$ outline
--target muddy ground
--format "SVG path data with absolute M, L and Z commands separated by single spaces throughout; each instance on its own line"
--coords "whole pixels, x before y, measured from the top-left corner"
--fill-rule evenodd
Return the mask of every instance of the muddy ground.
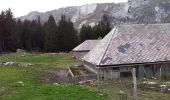
M 52 83 L 67 84 L 72 83 L 73 82 L 71 76 L 69 74 L 68 70 L 60 70 L 62 69 L 58 70 L 48 71 L 48 73 L 47 74 L 43 76 L 42 81 L 45 83 L 51 84 Z

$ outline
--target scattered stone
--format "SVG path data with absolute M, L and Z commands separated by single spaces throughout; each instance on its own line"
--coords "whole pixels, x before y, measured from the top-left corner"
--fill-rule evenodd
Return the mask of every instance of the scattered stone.
M 2 62 L 4 63 L 0 63 L 0 65 L 5 66 L 13 66 L 26 67 L 33 66 L 33 64 L 29 63 L 23 63 L 11 62 Z
M 144 81 L 143 84 L 147 84 L 152 85 L 158 84 L 156 82 Z
M 156 77 L 152 77 L 152 79 L 156 80 L 157 78 Z
M 120 89 L 118 94 L 120 95 L 125 94 L 125 92 L 121 90 Z
M 23 49 L 17 49 L 16 52 L 19 53 L 25 53 L 27 51 Z
M 58 86 L 59 85 L 61 84 L 57 83 L 53 83 L 53 84 Z
M 15 62 L 3 62 L 2 65 L 5 66 L 17 66 L 19 64 Z
M 34 64 L 29 63 L 20 63 L 19 66 L 24 67 L 34 66 L 32 65 Z
M 17 83 L 18 85 L 23 87 L 24 85 L 25 84 L 21 81 L 18 81 Z
M 168 86 L 166 85 L 160 85 L 161 88 L 166 88 Z
M 161 92 L 164 92 L 166 89 L 167 85 L 160 85 L 161 89 L 160 88 Z
M 0 62 L 0 66 L 3 66 L 3 64 L 4 63 Z
M 151 89 L 155 89 L 155 87 L 150 87 Z
M 57 53 L 48 53 L 51 55 L 57 55 Z
M 167 84 L 170 84 L 169 80 L 168 82 L 164 82 Z
M 0 95 L 4 94 L 6 90 L 6 88 L 4 87 L 0 87 Z
M 25 57 L 25 55 L 21 55 L 21 57 Z

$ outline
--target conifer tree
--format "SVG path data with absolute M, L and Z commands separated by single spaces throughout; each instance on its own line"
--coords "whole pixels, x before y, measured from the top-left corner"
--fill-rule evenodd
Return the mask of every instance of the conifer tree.
M 47 51 L 54 52 L 58 51 L 58 42 L 59 38 L 57 32 L 57 26 L 54 19 L 52 15 L 50 15 L 48 20 L 45 26 L 45 50 Z
M 62 51 L 66 51 L 66 52 L 70 51 L 76 46 L 78 41 L 76 29 L 75 31 L 73 24 L 70 20 L 70 19 L 67 20 L 65 15 L 62 15 L 60 20 L 58 24 L 58 27 L 59 41 L 60 46 L 59 44 L 59 50 Z

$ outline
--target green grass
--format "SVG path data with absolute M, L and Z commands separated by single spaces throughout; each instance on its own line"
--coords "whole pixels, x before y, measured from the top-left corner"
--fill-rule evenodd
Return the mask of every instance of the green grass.
M 31 63 L 34 65 L 30 67 L 20 67 L 16 66 L 8 67 L 0 66 L 0 100 L 119 100 L 120 96 L 119 98 L 118 92 L 121 90 L 125 92 L 130 100 L 132 99 L 132 80 L 131 78 L 119 80 L 109 81 L 100 84 L 100 87 L 88 85 L 89 86 L 82 85 L 84 86 L 69 84 L 71 85 L 62 85 L 46 84 L 42 81 L 42 77 L 47 74 L 48 74 L 49 71 L 55 71 L 59 69 L 66 69 L 68 66 L 82 63 L 75 60 L 70 56 L 62 54 L 58 54 L 54 55 L 46 53 L 44 54 L 36 54 L 32 53 L 30 54 L 28 53 L 24 54 L 10 53 L 12 54 L 8 54 L 1 56 L 0 57 L 0 62 L 11 61 L 23 63 Z M 154 91 L 147 89 L 145 90 L 138 88 L 138 92 L 140 100 L 169 100 L 170 96 L 170 94 L 169 93 L 165 93 L 158 91 Z M 24 84 L 24 87 L 16 83 L 21 80 Z M 149 80 L 151 81 L 155 81 L 159 82 L 159 80 Z M 142 80 L 138 80 L 138 82 L 144 81 Z M 160 84 L 164 84 L 164 81 L 161 83 Z M 166 80 L 166 81 L 170 81 L 170 80 Z
M 28 53 L 24 54 L 10 53 L 12 54 L 7 54 L 0 57 L 0 62 L 12 61 L 15 62 L 27 63 L 31 63 L 39 67 L 39 66 L 42 67 L 47 67 L 48 69 L 51 68 L 68 68 L 66 67 L 77 64 L 81 63 L 76 61 L 77 60 L 73 60 L 71 56 L 58 54 L 57 55 L 47 54 L 49 53 L 41 54 L 33 54 L 35 53 L 30 54 Z
M 120 90 L 125 92 L 126 95 L 128 99 L 126 100 L 132 100 L 133 90 L 133 86 L 132 79 L 130 78 L 125 78 L 125 79 L 110 81 L 103 81 L 100 85 L 100 86 L 99 90 L 107 94 L 109 99 L 110 100 L 119 100 L 120 97 L 119 92 Z M 168 93 L 161 92 L 159 89 L 159 91 L 155 91 L 150 89 L 146 89 L 143 87 L 139 87 L 139 84 L 138 86 L 138 92 L 139 100 L 169 100 L 170 96 L 170 94 Z M 162 80 L 161 82 L 158 80 L 148 79 L 148 81 L 156 82 L 161 85 L 166 84 L 164 83 L 168 81 Z M 138 81 L 137 79 L 138 83 L 140 83 L 144 80 L 143 79 L 139 79 Z
M 70 56 L 57 54 L 58 55 L 44 54 L 25 54 L 25 56 L 22 56 L 22 54 L 9 54 L 1 56 L 0 57 L 0 62 L 10 61 L 26 63 L 31 63 L 34 65 L 30 67 L 22 67 L 14 66 L 8 67 L 0 66 L 0 100 L 81 100 L 105 100 L 107 96 L 108 95 L 103 95 L 99 92 L 94 89 L 90 89 L 84 86 L 72 85 L 61 85 L 47 84 L 43 83 L 41 79 L 44 75 L 48 73 L 48 70 L 57 70 L 62 68 L 63 69 L 67 68 L 70 65 L 82 63 L 77 61 L 72 59 Z M 16 82 L 21 81 L 25 84 L 22 86 Z

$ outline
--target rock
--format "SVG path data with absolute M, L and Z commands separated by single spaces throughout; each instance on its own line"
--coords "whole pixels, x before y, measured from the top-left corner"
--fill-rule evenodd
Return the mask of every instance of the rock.
M 168 86 L 166 85 L 160 85 L 161 88 L 166 88 Z
M 15 62 L 3 62 L 2 65 L 5 66 L 17 66 L 19 64 Z
M 151 89 L 155 89 L 155 87 L 150 87 Z
M 0 66 L 3 66 L 3 64 L 4 63 L 0 62 Z
M 120 89 L 118 94 L 120 95 L 125 94 L 125 92 L 121 90 Z
M 57 55 L 57 53 L 47 53 L 50 55 Z
M 22 49 L 17 49 L 16 52 L 19 53 L 25 53 L 27 51 Z
M 157 78 L 156 77 L 152 77 L 152 79 L 156 80 Z
M 168 85 L 160 85 L 161 89 L 160 88 L 161 92 L 164 92 L 166 90 L 167 86 Z
M 5 87 L 0 87 L 0 94 L 4 92 L 5 92 L 6 88 L 5 90 Z
M 52 83 L 55 85 L 61 85 L 58 83 Z
M 17 83 L 18 85 L 23 87 L 24 85 L 25 84 L 21 81 L 18 81 Z
M 170 84 L 169 80 L 168 82 L 164 82 L 167 84 Z
M 21 57 L 25 57 L 25 55 L 21 55 Z
M 2 62 L 4 63 L 0 63 L 0 65 L 5 66 L 13 66 L 26 67 L 33 66 L 33 64 L 29 63 L 23 63 L 11 62 Z
M 34 65 L 30 63 L 29 63 L 21 63 L 17 66 L 25 67 L 29 67 Z
M 144 81 L 143 84 L 147 84 L 151 85 L 158 84 L 156 82 Z

